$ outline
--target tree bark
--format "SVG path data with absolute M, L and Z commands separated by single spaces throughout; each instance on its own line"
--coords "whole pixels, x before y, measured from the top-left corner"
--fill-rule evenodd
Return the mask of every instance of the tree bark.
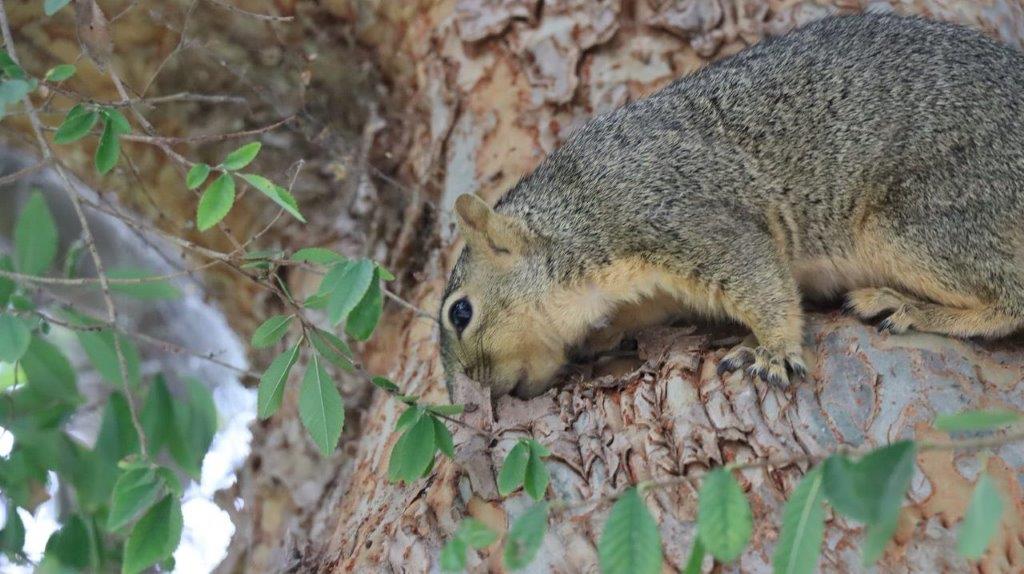
M 469 415 L 498 438 L 489 446 L 462 429 L 456 429 L 457 463 L 440 458 L 431 476 L 404 487 L 387 482 L 386 469 L 401 404 L 377 391 L 349 418 L 348 440 L 332 461 L 317 460 L 296 419 L 285 414 L 258 429 L 253 459 L 240 477 L 238 491 L 246 500 L 238 540 L 223 569 L 343 572 L 438 571 L 438 553 L 464 516 L 474 516 L 501 532 L 531 503 L 523 493 L 499 499 L 493 475 L 518 437 L 531 436 L 550 448 L 551 496 L 575 501 L 608 495 L 636 482 L 687 476 L 722 463 L 826 454 L 844 447 L 878 446 L 901 438 L 942 439 L 929 425 L 936 415 L 971 408 L 1024 408 L 1024 354 L 1020 339 L 982 344 L 920 334 L 887 336 L 836 312 L 812 314 L 806 342 L 815 357 L 810 380 L 785 393 L 738 375 L 718 378 L 715 368 L 731 341 L 707 329 L 654 328 L 639 339 L 640 363 L 526 401 L 502 398 L 491 412 L 486 400 L 468 398 L 481 408 Z M 376 52 L 380 69 L 402 101 L 377 147 L 387 147 L 407 195 L 402 230 L 389 243 L 389 258 L 407 298 L 433 313 L 458 248 L 448 212 L 459 193 L 475 192 L 492 202 L 587 118 L 654 91 L 675 78 L 769 36 L 833 12 L 891 8 L 971 25 L 1019 48 L 1024 40 L 1024 9 L 1017 0 L 909 0 L 898 2 L 775 0 L 447 0 L 383 3 L 325 1 Z M 970 566 L 955 554 L 955 533 L 982 464 L 1011 498 L 998 537 L 977 568 L 984 573 L 1024 569 L 1024 499 L 1019 478 L 1024 462 L 1023 447 L 1006 445 L 982 463 L 973 453 L 923 452 L 897 534 L 878 569 L 896 572 L 966 571 Z M 387 374 L 406 392 L 434 402 L 446 402 L 434 323 L 396 308 L 363 354 L 369 370 Z M 739 560 L 721 571 L 768 572 L 780 525 L 782 505 L 808 466 L 794 464 L 741 472 L 756 518 L 752 543 Z M 609 508 L 597 505 L 554 518 L 531 572 L 597 571 L 596 546 Z M 660 525 L 666 569 L 683 567 L 695 534 L 696 489 L 687 483 L 650 492 L 646 501 Z M 859 571 L 861 528 L 838 515 L 829 515 L 820 568 L 829 572 Z M 469 571 L 502 571 L 500 543 L 469 556 Z M 294 412 L 294 397 L 288 398 L 283 413 Z

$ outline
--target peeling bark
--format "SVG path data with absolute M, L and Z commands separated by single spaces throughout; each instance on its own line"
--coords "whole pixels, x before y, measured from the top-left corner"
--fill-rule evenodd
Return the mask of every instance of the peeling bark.
M 363 411 L 350 414 L 356 434 L 333 460 L 310 469 L 313 495 L 274 479 L 276 471 L 252 464 L 241 479 L 247 506 L 256 517 L 287 507 L 272 520 L 252 523 L 252 545 L 233 556 L 248 555 L 257 569 L 336 572 L 437 571 L 439 550 L 464 516 L 473 515 L 501 532 L 530 504 L 525 494 L 497 498 L 493 473 L 518 437 L 532 436 L 550 448 L 551 495 L 572 501 L 610 494 L 636 482 L 683 476 L 727 462 L 830 452 L 841 446 L 876 446 L 906 437 L 937 438 L 929 424 L 936 414 L 986 406 L 1024 409 L 1024 353 L 1020 339 L 984 345 L 927 335 L 884 336 L 835 312 L 811 315 L 806 344 L 815 355 L 812 380 L 785 394 L 738 375 L 719 379 L 714 370 L 726 347 L 706 329 L 655 328 L 640 338 L 640 362 L 525 402 L 504 397 L 492 412 L 481 397 L 464 397 L 482 408 L 469 415 L 500 437 L 494 446 L 464 431 L 456 432 L 459 464 L 441 459 L 430 477 L 402 487 L 386 482 L 386 470 L 400 405 L 377 392 Z M 413 194 L 398 241 L 406 297 L 433 311 L 457 249 L 448 212 L 458 194 L 473 191 L 493 201 L 587 118 L 642 96 L 715 59 L 810 20 L 839 10 L 890 9 L 965 23 L 1020 47 L 1024 41 L 1024 8 L 1016 0 L 912 0 L 885 2 L 846 0 L 643 0 L 619 1 L 440 0 L 390 4 L 329 3 L 379 55 L 379 64 L 408 105 L 401 117 L 389 117 L 388 137 L 405 145 L 396 155 L 397 175 Z M 878 568 L 894 572 L 967 571 L 969 565 L 955 555 L 955 525 L 964 513 L 980 463 L 971 453 L 923 452 L 898 531 Z M 440 403 L 445 400 L 434 324 L 397 310 L 366 352 L 368 366 L 387 374 L 406 391 Z M 752 543 L 739 561 L 721 571 L 768 572 L 781 518 L 781 507 L 807 468 L 795 465 L 741 473 L 757 521 Z M 1024 500 L 1020 480 L 1024 447 L 997 448 L 985 465 L 1012 499 L 997 540 L 978 568 L 986 573 L 1024 569 Z M 553 521 L 532 572 L 596 571 L 596 544 L 609 508 L 589 508 Z M 649 493 L 647 502 L 661 527 L 666 567 L 682 568 L 694 535 L 696 492 L 686 485 Z M 822 571 L 859 572 L 859 527 L 837 515 L 828 516 Z M 286 419 L 262 429 L 256 449 L 263 460 L 289 449 L 282 436 L 303 442 Z M 470 555 L 470 571 L 502 571 L 500 545 Z

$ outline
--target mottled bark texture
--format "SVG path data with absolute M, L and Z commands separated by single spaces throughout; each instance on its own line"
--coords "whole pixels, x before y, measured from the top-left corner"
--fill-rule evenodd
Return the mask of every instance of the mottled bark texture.
M 1024 408 L 1024 348 L 1020 339 L 982 344 L 925 335 L 885 336 L 834 311 L 812 315 L 806 343 L 816 356 L 810 381 L 785 394 L 738 375 L 719 379 L 714 370 L 726 347 L 705 329 L 654 329 L 640 339 L 640 364 L 525 402 L 503 398 L 492 413 L 482 409 L 472 416 L 501 437 L 492 448 L 459 431 L 461 465 L 442 459 L 430 477 L 402 487 L 386 482 L 386 468 L 401 405 L 378 392 L 350 417 L 349 438 L 333 462 L 316 461 L 295 419 L 279 418 L 259 430 L 254 458 L 240 480 L 247 511 L 229 565 L 265 570 L 352 572 L 438 571 L 438 552 L 464 516 L 475 516 L 501 532 L 530 502 L 524 494 L 498 499 L 492 475 L 517 437 L 532 436 L 552 449 L 550 495 L 573 500 L 611 494 L 637 481 L 677 477 L 726 462 L 826 453 L 842 446 L 874 446 L 905 437 L 943 438 L 928 427 L 935 414 L 979 407 Z M 848 0 L 454 0 L 387 2 L 323 2 L 357 31 L 357 38 L 377 52 L 380 69 L 406 106 L 388 120 L 386 149 L 408 194 L 402 229 L 390 242 L 390 264 L 400 272 L 403 292 L 421 307 L 434 311 L 457 248 L 448 210 L 459 193 L 475 192 L 492 201 L 587 118 L 648 93 L 677 77 L 771 35 L 838 10 L 889 9 L 966 23 L 1019 47 L 1024 39 L 1024 9 L 1017 0 L 914 0 L 883 2 Z M 1019 478 L 1024 447 L 999 448 L 984 464 L 1011 498 L 998 539 L 979 566 L 971 566 L 954 555 L 955 525 L 963 515 L 981 463 L 972 453 L 931 452 L 918 456 L 918 469 L 896 538 L 878 569 L 895 572 L 1020 571 L 1024 566 L 1024 499 Z M 372 345 L 365 349 L 367 365 L 392 377 L 406 392 L 444 402 L 435 324 L 395 309 Z M 795 465 L 741 474 L 757 520 L 752 543 L 739 561 L 721 571 L 767 572 L 779 529 L 782 504 L 807 468 Z M 606 505 L 553 520 L 532 572 L 596 572 L 596 546 L 608 509 Z M 696 493 L 689 485 L 650 493 L 646 500 L 661 526 L 666 570 L 681 568 L 694 536 Z M 837 515 L 829 515 L 821 569 L 831 572 L 859 572 L 859 527 Z M 502 571 L 499 545 L 470 556 L 470 571 Z M 294 412 L 294 396 L 284 410 Z

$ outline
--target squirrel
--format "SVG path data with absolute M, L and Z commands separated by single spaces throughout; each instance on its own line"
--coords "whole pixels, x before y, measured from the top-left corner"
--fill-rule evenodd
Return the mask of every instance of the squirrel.
M 1024 53 L 960 26 L 888 13 L 829 17 L 755 45 L 679 79 L 651 95 L 591 119 L 502 196 L 493 209 L 474 194 L 459 195 L 453 209 L 465 245 L 449 277 L 439 314 L 442 361 L 449 385 L 459 372 L 489 387 L 493 398 L 507 394 L 529 399 L 553 387 L 575 351 L 589 347 L 614 347 L 623 333 L 688 313 L 733 320 L 749 327 L 758 344 L 735 346 L 719 363 L 720 375 L 746 367 L 751 375 L 783 388 L 808 373 L 802 356 L 803 298 L 845 298 L 845 308 L 866 321 L 884 317 L 879 330 L 900 334 L 910 329 L 959 337 L 1001 337 L 1024 326 Z

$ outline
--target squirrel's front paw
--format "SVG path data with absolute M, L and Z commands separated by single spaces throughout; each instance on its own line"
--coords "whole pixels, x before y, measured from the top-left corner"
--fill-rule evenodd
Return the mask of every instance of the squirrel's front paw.
M 741 345 L 736 347 L 725 356 L 719 364 L 717 370 L 719 375 L 746 367 L 749 374 L 777 387 L 788 387 L 791 378 L 805 378 L 807 373 L 806 365 L 798 351 L 776 351 L 763 347 L 753 348 Z

